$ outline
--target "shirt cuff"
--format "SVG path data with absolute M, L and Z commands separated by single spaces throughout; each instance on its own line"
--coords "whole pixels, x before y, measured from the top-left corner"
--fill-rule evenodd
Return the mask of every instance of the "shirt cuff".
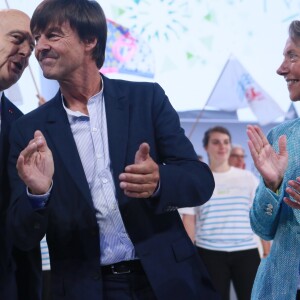
M 45 194 L 41 195 L 34 195 L 30 193 L 28 187 L 26 188 L 27 194 L 27 195 L 29 198 L 29 200 L 34 210 L 35 209 L 39 209 L 44 208 L 47 203 L 50 196 L 51 191 L 53 186 L 53 180 L 49 189 Z
M 151 198 L 159 196 L 160 192 L 160 181 L 159 181 L 156 188 L 154 192 L 151 196 Z

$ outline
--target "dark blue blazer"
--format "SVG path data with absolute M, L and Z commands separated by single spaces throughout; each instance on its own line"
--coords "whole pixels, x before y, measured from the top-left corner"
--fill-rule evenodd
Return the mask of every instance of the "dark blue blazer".
M 104 95 L 107 121 L 109 150 L 118 203 L 125 226 L 158 299 L 164 300 L 169 299 L 217 299 L 216 293 L 191 241 L 186 233 L 176 208 L 200 205 L 209 200 L 214 188 L 214 182 L 212 174 L 208 166 L 198 160 L 192 145 L 181 128 L 178 116 L 161 87 L 154 83 L 135 83 L 119 80 L 112 80 L 103 76 L 104 84 Z M 10 210 L 11 224 L 16 245 L 22 249 L 30 249 L 38 244 L 46 232 L 50 255 L 53 299 L 91 300 L 102 299 L 102 277 L 99 265 L 100 259 L 99 230 L 90 191 L 62 102 L 60 91 L 52 100 L 18 120 L 13 128 L 11 138 L 12 146 L 10 158 L 10 178 L 14 188 Z M 42 131 L 53 154 L 55 167 L 51 196 L 45 208 L 34 211 L 28 201 L 24 186 L 18 177 L 15 168 L 16 160 L 20 152 L 28 143 L 37 129 Z M 160 165 L 160 191 L 158 197 L 147 199 L 127 198 L 119 187 L 118 177 L 126 166 L 133 163 L 136 151 L 142 142 L 149 143 L 151 150 L 150 156 Z
M 12 241 L 7 224 L 7 211 L 9 204 L 10 191 L 8 178 L 7 165 L 9 150 L 9 133 L 13 122 L 22 116 L 22 112 L 3 95 L 1 99 L 1 122 L 0 145 L 0 299 L 16 300 L 29 299 L 36 300 L 40 299 L 41 291 L 41 275 L 40 252 L 39 246 L 30 251 L 22 251 L 12 246 Z

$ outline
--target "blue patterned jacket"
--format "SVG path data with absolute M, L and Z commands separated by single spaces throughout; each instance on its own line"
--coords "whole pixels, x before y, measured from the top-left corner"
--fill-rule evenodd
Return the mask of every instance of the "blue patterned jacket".
M 251 300 L 294 300 L 296 296 L 299 274 L 300 246 L 300 210 L 292 209 L 283 202 L 283 197 L 286 195 L 285 190 L 288 180 L 293 179 L 300 175 L 300 118 L 294 120 L 285 122 L 272 129 L 268 135 L 268 140 L 277 152 L 278 150 L 278 138 L 282 135 L 287 135 L 287 148 L 289 155 L 288 167 L 278 194 L 274 193 L 265 187 L 263 180 L 261 180 L 250 213 L 251 226 L 255 233 L 265 240 L 273 240 L 271 251 L 268 257 L 262 260 L 257 273 L 252 292 Z

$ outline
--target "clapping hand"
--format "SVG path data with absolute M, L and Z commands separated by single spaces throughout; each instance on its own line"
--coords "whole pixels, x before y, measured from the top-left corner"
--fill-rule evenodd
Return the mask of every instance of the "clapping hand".
M 136 153 L 135 158 L 134 164 L 126 166 L 125 171 L 119 175 L 121 189 L 123 189 L 125 194 L 129 197 L 140 198 L 149 198 L 155 191 L 158 185 L 159 179 L 159 169 L 157 164 L 153 160 L 150 156 L 150 146 L 146 143 L 142 143 Z
M 24 182 L 27 186 L 32 194 L 37 195 L 45 194 L 49 189 L 51 185 L 52 179 L 54 172 L 54 164 L 51 150 L 48 147 L 45 139 L 41 131 L 37 130 L 34 134 L 34 138 L 30 141 L 27 147 L 21 152 L 17 161 L 17 167 L 18 173 L 20 177 Z
M 296 209 L 300 209 L 300 177 L 297 177 L 296 180 L 289 180 L 288 183 L 288 188 L 287 186 L 286 191 L 292 198 L 293 196 L 294 201 L 290 200 L 290 198 L 286 197 L 284 197 L 284 202 L 290 206 L 291 207 Z
M 288 162 L 288 154 L 286 148 L 286 136 L 284 135 L 279 137 L 278 143 L 279 147 L 279 151 L 277 154 L 269 143 L 267 139 L 261 129 L 257 126 L 249 125 L 247 128 L 247 134 L 249 138 L 248 144 L 252 158 L 257 169 L 263 178 L 265 183 L 268 188 L 275 192 L 279 187 L 282 181 Z

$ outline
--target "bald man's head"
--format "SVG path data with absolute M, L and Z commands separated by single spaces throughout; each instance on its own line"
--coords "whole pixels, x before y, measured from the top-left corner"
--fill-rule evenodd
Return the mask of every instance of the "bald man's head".
M 229 159 L 229 165 L 233 166 L 237 168 L 245 169 L 246 168 L 245 157 L 245 152 L 244 148 L 240 145 L 233 145 L 231 149 L 231 151 Z
M 34 47 L 34 41 L 30 29 L 30 18 L 24 12 L 14 9 L 10 9 L 8 10 L 0 10 L 0 91 L 5 90 L 18 81 L 28 64 L 28 61 Z

